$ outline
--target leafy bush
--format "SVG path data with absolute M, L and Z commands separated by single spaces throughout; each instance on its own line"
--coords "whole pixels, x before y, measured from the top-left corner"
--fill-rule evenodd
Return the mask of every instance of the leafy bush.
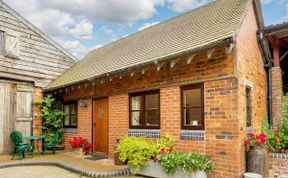
M 129 166 L 135 167 L 136 172 L 140 172 L 141 166 L 143 166 L 147 165 L 149 160 L 155 156 L 156 156 L 157 152 L 157 146 L 152 140 L 140 137 L 136 137 L 132 136 L 130 137 L 126 136 L 126 137 L 121 138 L 119 143 L 116 149 L 116 151 L 120 153 L 120 155 L 119 159 L 123 162 L 127 162 Z
M 55 133 L 58 131 L 62 132 L 62 119 L 65 114 L 62 111 L 61 102 L 57 100 L 50 95 L 48 95 L 42 100 L 41 105 L 41 109 L 42 113 L 38 116 L 43 119 L 43 122 L 41 127 L 43 131 L 44 134 L 48 140 L 52 139 Z M 58 141 L 58 142 L 62 142 L 63 140 L 62 133 Z
M 211 161 L 210 156 L 198 153 L 186 153 L 177 151 L 173 149 L 175 138 L 171 136 L 167 135 L 161 135 L 161 138 L 158 140 L 154 140 L 141 137 L 128 137 L 128 136 L 121 138 L 119 144 L 115 150 L 120 153 L 119 159 L 123 162 L 127 161 L 128 165 L 134 167 L 137 173 L 139 172 L 142 166 L 148 165 L 148 161 L 154 158 L 155 163 L 159 159 L 159 163 L 163 166 L 163 168 L 166 173 L 170 173 L 175 171 L 175 168 L 180 168 L 190 172 L 202 170 L 206 172 L 213 168 L 213 164 Z
M 157 146 L 158 151 L 159 150 L 163 148 L 166 149 L 173 147 L 175 142 L 175 138 L 173 136 L 166 134 L 162 134 L 160 139 L 156 142 Z
M 171 151 L 165 151 L 162 153 L 160 152 L 158 156 L 158 160 L 159 162 L 163 167 L 164 172 L 169 173 L 174 173 L 176 168 L 180 168 L 186 171 L 190 172 L 203 171 L 207 172 L 213 169 L 214 165 L 211 160 L 211 157 L 207 155 L 199 153 L 187 152 L 182 152 L 175 150 Z

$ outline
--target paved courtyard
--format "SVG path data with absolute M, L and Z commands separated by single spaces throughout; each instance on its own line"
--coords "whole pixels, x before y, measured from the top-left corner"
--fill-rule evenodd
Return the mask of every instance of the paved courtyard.
M 0 169 L 0 178 L 54 178 L 58 177 L 65 178 L 73 178 L 86 177 L 71 172 L 67 170 L 60 168 L 52 166 L 25 166 L 21 167 L 16 167 L 4 168 Z M 39 154 L 35 154 L 32 159 L 28 158 L 28 156 L 22 160 L 49 160 L 62 161 L 76 166 L 94 170 L 99 171 L 106 171 L 119 169 L 128 167 L 126 166 L 115 166 L 113 160 L 109 159 L 105 159 L 94 161 L 89 160 L 81 158 L 78 156 L 74 155 L 69 152 L 59 152 L 55 155 L 51 154 L 47 154 L 45 157 Z M 17 155 L 16 155 L 14 160 L 11 160 L 11 155 L 0 155 L 0 163 L 19 161 Z M 123 176 L 120 178 L 140 178 L 140 176 Z

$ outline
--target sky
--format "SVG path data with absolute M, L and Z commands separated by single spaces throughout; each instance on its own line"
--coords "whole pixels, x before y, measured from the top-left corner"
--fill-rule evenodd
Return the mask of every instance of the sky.
M 142 30 L 172 17 L 206 4 L 214 0 L 3 0 L 7 4 L 62 46 L 79 59 L 83 58 L 87 52 L 100 47 L 131 34 Z M 288 0 L 261 0 L 265 23 L 266 26 L 283 22 L 288 20 Z

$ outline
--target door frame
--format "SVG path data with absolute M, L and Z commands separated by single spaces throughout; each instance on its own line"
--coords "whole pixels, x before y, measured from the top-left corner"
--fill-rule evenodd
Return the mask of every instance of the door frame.
M 108 96 L 103 96 L 105 97 L 92 97 L 92 109 L 91 116 L 92 114 L 91 121 L 92 121 L 91 128 L 92 132 L 91 130 L 92 136 L 92 152 L 94 153 L 95 149 L 94 151 L 94 108 L 95 106 L 94 101 L 107 100 L 107 153 L 103 153 L 106 155 L 110 154 L 109 153 L 109 103 Z M 100 154 L 102 153 L 98 153 L 96 154 Z

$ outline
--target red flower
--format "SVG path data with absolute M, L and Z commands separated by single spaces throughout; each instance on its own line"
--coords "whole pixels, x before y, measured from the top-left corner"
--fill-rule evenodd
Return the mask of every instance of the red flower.
M 257 139 L 255 143 L 257 145 L 261 143 L 261 140 Z
M 253 137 L 255 136 L 254 133 L 251 132 L 247 134 L 248 136 Z
M 172 152 L 173 150 L 173 148 L 171 146 L 169 150 L 168 148 L 168 152 Z
M 280 135 L 277 133 L 275 133 L 274 136 L 277 137 Z
M 158 160 L 156 156 L 153 158 L 153 162 L 157 162 L 157 160 Z
M 246 145 L 250 145 L 251 143 L 251 141 L 247 139 L 246 141 L 245 139 L 245 143 Z
M 267 139 L 267 138 L 266 134 L 262 134 L 264 133 L 258 135 L 255 137 L 261 141 L 261 142 L 265 143 Z

